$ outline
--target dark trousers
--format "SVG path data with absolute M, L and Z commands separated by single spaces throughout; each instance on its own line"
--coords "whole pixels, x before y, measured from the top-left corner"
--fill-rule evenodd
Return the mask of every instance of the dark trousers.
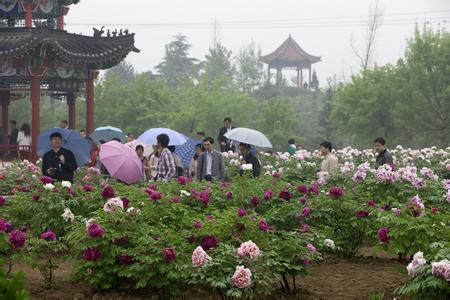
M 210 175 L 205 175 L 205 180 L 211 182 L 212 182 L 212 176 Z

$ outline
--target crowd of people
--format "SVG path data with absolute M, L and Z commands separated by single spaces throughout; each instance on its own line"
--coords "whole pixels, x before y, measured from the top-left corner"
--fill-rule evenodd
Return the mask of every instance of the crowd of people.
M 198 142 L 195 146 L 195 152 L 188 166 L 183 166 L 182 160 L 176 152 L 175 146 L 170 146 L 170 137 L 166 134 L 157 135 L 157 144 L 154 151 L 149 155 L 145 155 L 144 145 L 138 143 L 135 148 L 136 153 L 142 164 L 143 181 L 168 181 L 179 176 L 188 176 L 200 181 L 216 182 L 225 180 L 225 165 L 222 152 L 238 151 L 241 159 L 241 164 L 250 164 L 252 177 L 260 177 L 261 165 L 256 154 L 256 148 L 244 143 L 237 143 L 226 138 L 225 134 L 234 128 L 231 122 L 231 118 L 227 117 L 224 121 L 224 125 L 220 128 L 217 140 L 220 151 L 215 148 L 215 140 L 201 131 L 196 133 Z M 56 132 L 50 135 L 52 149 L 43 156 L 42 173 L 57 180 L 73 181 L 73 172 L 78 168 L 73 152 L 61 146 L 62 138 L 60 133 Z M 323 157 L 320 170 L 322 172 L 334 173 L 338 168 L 338 161 L 333 152 L 333 147 L 330 142 L 326 141 L 320 144 L 320 152 Z M 382 138 L 375 138 L 374 143 L 374 148 L 378 154 L 376 161 L 378 165 L 389 164 L 393 167 L 393 157 L 386 148 L 386 141 Z M 109 175 L 99 159 L 100 150 L 105 141 L 100 141 L 93 150 L 89 166 L 98 168 L 104 175 Z M 292 155 L 299 149 L 294 140 L 289 138 L 287 152 Z M 17 140 L 21 140 L 23 136 L 29 136 L 29 128 L 25 123 L 17 134 Z M 127 143 L 131 142 L 136 138 L 130 132 L 127 136 Z M 68 125 L 66 121 L 61 121 L 61 127 L 67 129 Z M 84 130 L 80 130 L 80 136 L 87 138 Z M 112 139 L 121 142 L 117 138 Z

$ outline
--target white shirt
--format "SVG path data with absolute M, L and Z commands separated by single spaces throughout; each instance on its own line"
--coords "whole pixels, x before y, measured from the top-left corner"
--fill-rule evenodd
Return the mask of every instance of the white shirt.
M 206 175 L 212 175 L 212 163 L 213 159 L 212 155 L 212 151 L 210 152 L 207 151 L 206 154 Z
M 24 132 L 23 131 L 19 131 L 17 139 L 17 144 L 20 146 L 30 146 L 31 144 L 31 136 L 25 136 Z

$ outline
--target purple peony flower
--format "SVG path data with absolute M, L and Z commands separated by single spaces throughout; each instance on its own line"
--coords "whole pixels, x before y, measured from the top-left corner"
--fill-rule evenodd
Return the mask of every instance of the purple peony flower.
M 94 189 L 93 188 L 91 185 L 87 184 L 83 186 L 84 191 L 89 192 L 90 192 Z
M 273 198 L 275 194 L 274 193 L 270 188 L 268 191 L 267 189 L 264 193 L 264 199 L 267 200 L 271 199 Z
M 115 193 L 114 189 L 110 186 L 105 186 L 102 191 L 102 196 L 106 199 L 114 198 L 115 197 Z
M 281 174 L 278 172 L 273 172 L 272 175 L 273 178 L 277 179 L 281 178 Z
M 231 192 L 226 192 L 225 197 L 228 199 L 232 199 L 233 197 L 233 193 Z
M 363 218 L 368 217 L 370 213 L 368 212 L 370 211 L 365 210 L 361 210 L 357 212 L 357 217 L 359 218 Z
M 437 214 L 439 212 L 439 208 L 437 208 L 433 207 L 431 211 L 432 211 L 433 214 Z
M 48 176 L 44 176 L 40 178 L 41 183 L 45 184 L 43 185 L 53 183 L 53 179 L 50 177 Z
M 297 191 L 302 194 L 307 194 L 308 192 L 308 187 L 305 185 L 300 185 L 297 187 Z
M 242 217 L 246 216 L 247 215 L 247 211 L 246 210 L 242 208 L 238 208 L 237 211 L 239 216 Z
M 310 193 L 315 194 L 319 194 L 319 188 L 318 184 L 314 183 L 315 184 L 312 184 L 308 191 Z
M 10 232 L 13 228 L 11 224 L 7 220 L 3 219 L 0 218 L 0 232 Z
M 310 230 L 310 226 L 307 224 L 302 224 L 300 228 L 301 233 L 305 234 L 309 232 Z
M 182 200 L 178 197 L 173 197 L 169 200 L 173 203 L 180 203 L 181 201 Z
M 0 196 L 0 206 L 2 206 L 6 203 L 6 199 L 2 196 Z
M 308 217 L 311 213 L 311 209 L 309 207 L 305 207 L 302 212 L 302 214 L 304 217 Z
M 252 206 L 256 206 L 258 205 L 260 201 L 258 197 L 257 196 L 253 196 L 250 200 L 250 204 L 254 205 Z
M 26 234 L 23 232 L 19 230 L 14 230 L 9 233 L 8 239 L 10 243 L 15 249 L 19 249 L 23 247 L 25 245 L 26 241 Z
M 330 187 L 329 194 L 330 196 L 335 199 L 340 198 L 343 194 L 344 192 L 342 188 L 338 187 L 332 187 L 331 189 Z
M 269 226 L 266 220 L 260 220 L 258 224 L 259 229 L 263 231 L 264 232 L 268 232 L 269 230 Z
M 368 205 L 372 207 L 376 207 L 376 201 L 374 199 L 370 199 L 368 202 Z
M 150 199 L 154 202 L 156 202 L 158 200 L 162 199 L 163 195 L 161 192 L 156 192 L 158 191 L 149 190 L 152 192 L 149 195 Z
M 197 228 L 197 229 L 202 227 L 202 224 L 200 220 L 195 220 L 193 223 L 193 227 L 196 228 Z
M 123 206 L 123 207 L 125 210 L 128 206 L 130 201 L 129 200 L 127 197 L 122 197 L 121 199 Z
M 164 258 L 167 263 L 171 263 L 171 262 L 175 261 L 176 257 L 176 253 L 174 249 L 169 247 L 166 247 L 163 251 Z
M 279 194 L 279 198 L 286 200 L 290 200 L 291 199 L 293 195 L 287 190 L 286 189 L 282 189 Z
M 200 192 L 198 196 L 199 199 L 203 204 L 208 205 L 208 204 L 210 201 L 210 194 L 209 190 L 205 190 L 205 191 Z
M 317 252 L 317 251 L 314 245 L 310 243 L 308 243 L 307 246 L 306 246 L 309 252 L 313 253 Z
M 300 203 L 305 204 L 306 204 L 307 200 L 305 197 L 300 197 L 299 200 Z
M 385 244 L 389 243 L 390 239 L 389 235 L 390 229 L 389 227 L 382 227 L 378 232 L 378 238 L 381 244 Z
M 46 230 L 48 231 L 42 233 L 40 237 L 43 240 L 51 241 L 55 241 L 57 238 L 57 237 L 56 233 L 50 230 Z
M 102 237 L 103 236 L 105 232 L 103 228 L 99 225 L 95 223 L 92 223 L 87 226 L 87 231 L 88 235 L 92 238 Z
M 99 248 L 95 247 L 90 247 L 85 250 L 83 254 L 83 259 L 87 260 L 88 261 L 95 261 L 99 258 L 100 258 L 102 253 L 101 252 Z
M 129 265 L 135 262 L 133 257 L 126 254 L 121 253 L 118 258 L 118 260 L 119 264 L 124 265 Z
M 218 237 L 212 236 L 201 237 L 201 245 L 203 249 L 208 250 L 214 248 L 216 248 L 219 242 L 217 238 Z

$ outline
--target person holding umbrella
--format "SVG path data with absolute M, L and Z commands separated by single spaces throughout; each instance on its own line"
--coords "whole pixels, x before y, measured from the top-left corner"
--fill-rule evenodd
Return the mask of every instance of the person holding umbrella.
M 77 167 L 77 163 L 74 155 L 71 150 L 66 149 L 61 146 L 62 142 L 62 137 L 61 133 L 57 132 L 53 132 L 50 136 L 51 145 L 52 149 L 45 153 L 43 157 L 42 166 L 42 173 L 44 176 L 48 176 L 58 181 L 73 181 L 73 174 Z
M 259 177 L 260 175 L 260 170 L 261 166 L 259 161 L 257 157 L 252 153 L 250 145 L 245 143 L 240 143 L 239 147 L 242 158 L 243 156 L 241 163 L 244 164 L 250 164 L 252 165 L 252 169 L 253 177 Z M 241 174 L 242 176 L 242 172 L 241 170 Z

